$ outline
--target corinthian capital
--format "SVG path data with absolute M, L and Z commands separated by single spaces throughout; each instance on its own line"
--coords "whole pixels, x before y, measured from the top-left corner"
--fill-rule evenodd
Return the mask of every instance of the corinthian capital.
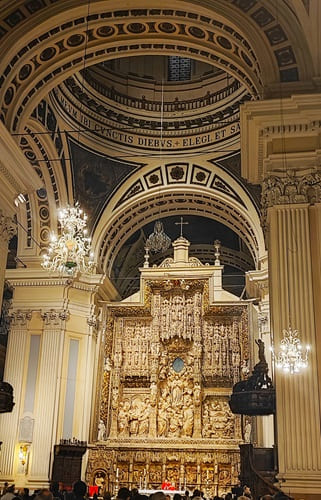
M 321 172 L 315 172 L 301 176 L 296 175 L 295 172 L 288 171 L 285 176 L 280 176 L 272 175 L 264 179 L 262 186 L 262 206 L 263 210 L 275 205 L 305 203 L 312 203 L 320 202 L 321 198 Z
M 4 242 L 8 242 L 16 233 L 17 232 L 17 228 L 16 224 L 11 217 L 5 216 L 0 208 L 0 241 Z
M 262 196 L 261 200 L 262 210 L 262 224 L 265 228 L 267 212 L 269 207 L 280 205 L 285 205 L 303 203 L 308 203 L 313 204 L 321 201 L 321 172 L 313 172 L 302 176 L 296 175 L 295 171 L 287 171 L 285 176 L 272 175 L 265 178 L 262 184 Z
M 94 329 L 96 329 L 98 326 L 98 318 L 96 314 L 92 314 L 87 318 L 87 322 L 88 326 Z
M 50 326 L 48 327 L 60 326 L 62 321 L 63 322 L 69 319 L 69 312 L 66 310 L 59 310 L 51 309 L 42 313 L 41 312 L 41 316 L 44 321 L 45 325 Z
M 13 311 L 10 316 L 11 322 L 11 326 L 15 327 L 16 326 L 25 327 L 30 320 L 32 316 L 32 312 L 29 310 L 22 310 L 18 309 L 20 310 Z

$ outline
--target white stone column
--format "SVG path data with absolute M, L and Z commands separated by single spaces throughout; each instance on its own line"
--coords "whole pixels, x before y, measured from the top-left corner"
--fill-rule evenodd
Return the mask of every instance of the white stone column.
M 4 283 L 6 266 L 7 262 L 8 252 L 8 244 L 10 240 L 16 233 L 16 225 L 13 221 L 11 217 L 6 217 L 0 208 L 0 309 L 1 311 Z
M 317 351 L 315 320 L 315 310 L 313 293 L 311 232 L 310 207 L 309 203 L 302 203 L 306 199 L 299 186 L 305 186 L 304 179 L 284 178 L 276 181 L 274 176 L 272 184 L 266 183 L 264 197 L 269 207 L 267 211 L 271 310 L 271 324 L 276 350 L 283 335 L 283 329 L 288 329 L 289 325 L 299 331 L 302 342 L 311 346 L 311 351 L 308 368 L 298 374 L 291 375 L 275 370 L 275 380 L 277 403 L 277 425 L 279 468 L 279 478 L 282 482 L 282 487 L 286 492 L 295 493 L 315 494 L 321 492 L 321 440 L 320 417 L 320 398 L 318 386 Z M 297 194 L 290 199 L 278 194 L 288 192 Z M 291 190 L 287 192 L 287 185 Z
M 23 385 L 23 379 L 28 323 L 31 318 L 31 311 L 26 311 L 18 310 L 12 313 L 12 319 L 7 348 L 5 369 L 4 374 L 4 380 L 12 385 L 14 392 L 14 399 L 15 405 L 12 412 L 4 414 L 0 416 L 0 434 L 3 441 L 0 456 L 0 473 L 3 480 L 12 480 L 14 475 L 14 469 L 15 449 L 18 437 L 17 432 L 19 420 L 21 397 L 21 393 Z
M 42 317 L 44 321 L 41 346 L 39 371 L 37 387 L 37 397 L 34 414 L 35 418 L 34 433 L 31 455 L 31 464 L 29 477 L 29 481 L 34 485 L 38 483 L 42 485 L 48 482 L 50 472 L 49 467 L 55 441 L 55 432 L 56 424 L 55 420 L 60 384 L 61 359 L 65 329 L 65 323 L 68 318 L 68 313 L 64 310 L 51 310 L 42 313 Z

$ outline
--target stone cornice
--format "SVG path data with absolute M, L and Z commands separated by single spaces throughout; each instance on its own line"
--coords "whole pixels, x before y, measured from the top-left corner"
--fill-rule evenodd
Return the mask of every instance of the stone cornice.
M 321 109 L 321 93 L 294 95 L 289 98 L 246 102 L 241 107 L 241 138 L 242 160 L 242 176 L 252 183 L 256 184 L 262 181 L 271 165 L 272 159 L 276 158 L 276 163 L 280 163 L 279 153 L 283 148 L 289 156 L 288 161 L 294 154 L 295 160 L 301 155 L 301 166 L 310 166 L 312 160 L 316 166 L 320 162 L 319 155 L 318 137 L 321 133 L 320 113 Z M 287 142 L 299 139 L 309 145 L 309 151 L 305 147 L 303 152 L 292 147 L 287 151 Z M 315 142 L 306 143 L 306 137 L 315 137 Z M 271 144 L 276 139 L 276 148 Z M 281 148 L 280 139 L 285 142 Z M 283 159 L 284 163 L 284 154 L 282 154 Z

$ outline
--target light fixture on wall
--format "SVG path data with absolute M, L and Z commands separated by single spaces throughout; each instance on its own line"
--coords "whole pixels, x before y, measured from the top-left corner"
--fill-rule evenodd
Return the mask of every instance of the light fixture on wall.
M 159 218 L 154 225 L 154 231 L 150 235 L 147 240 L 145 244 L 145 248 L 147 255 L 147 261 L 148 259 L 148 251 L 151 251 L 153 253 L 163 252 L 170 248 L 171 240 L 169 236 L 165 233 L 163 224 Z M 160 148 L 159 152 L 160 160 L 162 159 L 162 151 L 163 129 L 163 124 L 164 102 L 164 84 L 162 79 L 161 94 L 161 104 L 160 127 Z M 146 260 L 146 254 L 145 257 Z
M 303 347 L 297 330 L 292 330 L 291 326 L 289 326 L 288 330 L 283 330 L 283 337 L 280 343 L 280 351 L 276 354 L 273 347 L 271 347 L 272 354 L 276 367 L 283 370 L 286 373 L 294 374 L 299 372 L 308 366 L 308 354 L 310 350 L 310 345 Z
M 58 214 L 58 218 L 61 228 L 61 232 L 60 236 L 53 234 L 48 248 L 48 253 L 44 254 L 43 258 L 42 267 L 47 270 L 64 274 L 74 275 L 79 272 L 84 273 L 92 273 L 94 268 L 93 254 L 91 251 L 91 240 L 87 235 L 87 216 L 77 204 L 73 207 L 68 207 L 62 210 Z
M 20 444 L 18 455 L 19 461 L 23 468 L 24 467 L 25 467 L 27 462 L 29 450 L 29 445 L 25 444 L 21 445 Z

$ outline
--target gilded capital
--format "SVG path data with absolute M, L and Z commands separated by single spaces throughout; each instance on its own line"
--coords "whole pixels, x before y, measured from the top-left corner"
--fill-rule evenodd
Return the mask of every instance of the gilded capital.
M 42 311 L 41 316 L 44 321 L 45 325 L 49 326 L 50 327 L 58 326 L 63 322 L 68 320 L 69 316 L 69 312 L 66 310 L 59 310 L 52 309 L 43 312 Z
M 9 217 L 3 214 L 3 213 L 0 208 L 0 239 L 3 243 L 7 243 L 16 233 L 17 232 L 17 228 L 16 224 L 11 217 Z

